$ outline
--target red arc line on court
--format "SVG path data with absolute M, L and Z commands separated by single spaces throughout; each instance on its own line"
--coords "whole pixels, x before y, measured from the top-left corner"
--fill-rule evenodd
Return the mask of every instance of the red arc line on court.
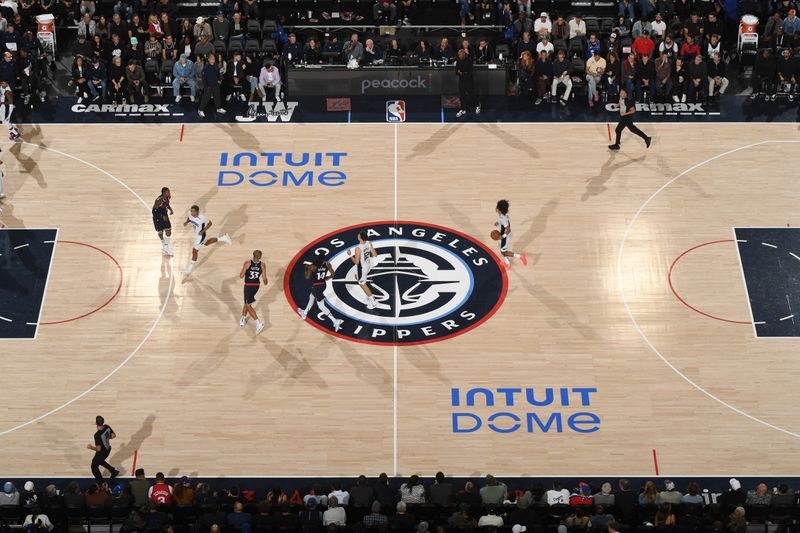
M 107 307 L 118 295 L 121 289 L 123 281 L 123 271 L 121 266 L 117 260 L 108 252 L 100 248 L 83 242 L 58 240 L 58 244 L 72 244 L 87 247 L 100 252 L 109 258 L 114 263 L 118 270 L 119 274 L 119 280 L 118 285 L 113 295 L 108 300 L 98 307 L 91 311 L 76 317 L 58 321 L 48 322 L 41 322 L 40 325 L 54 325 L 66 323 L 81 319 L 91 315 Z
M 732 239 L 728 239 L 724 240 L 720 240 L 705 242 L 688 249 L 675 258 L 675 259 L 670 266 L 668 273 L 668 281 L 670 289 L 677 299 L 686 307 L 699 314 L 719 321 L 736 324 L 752 325 L 752 322 L 748 321 L 740 321 L 723 318 L 707 313 L 691 305 L 682 298 L 673 286 L 672 277 L 673 270 L 676 265 L 684 256 L 697 249 L 714 244 L 736 242 Z

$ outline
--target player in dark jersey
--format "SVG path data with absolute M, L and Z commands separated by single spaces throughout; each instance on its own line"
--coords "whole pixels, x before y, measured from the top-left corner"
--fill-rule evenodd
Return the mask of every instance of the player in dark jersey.
M 261 250 L 254 250 L 252 259 L 244 262 L 239 278 L 244 280 L 244 305 L 242 309 L 242 315 L 240 319 L 240 327 L 244 328 L 250 315 L 256 322 L 256 334 L 260 333 L 264 328 L 264 322 L 259 319 L 252 305 L 255 301 L 255 296 L 260 287 L 260 280 L 262 279 L 265 286 L 268 282 L 265 265 L 261 260 L 262 254 Z
M 297 308 L 301 318 L 305 320 L 315 301 L 319 309 L 322 314 L 333 322 L 334 330 L 339 331 L 344 320 L 334 318 L 325 304 L 325 298 L 324 293 L 326 286 L 328 280 L 332 279 L 334 272 L 330 264 L 326 261 L 327 255 L 323 253 L 318 253 L 313 263 L 306 265 L 304 277 L 311 282 L 311 292 L 308 303 L 305 309 Z
M 111 427 L 106 424 L 102 416 L 96 416 L 96 426 L 97 430 L 94 435 L 94 443 L 87 445 L 87 448 L 95 452 L 91 465 L 91 470 L 95 478 L 99 483 L 103 483 L 103 478 L 100 470 L 100 466 L 106 468 L 111 474 L 112 480 L 118 476 L 119 471 L 105 461 L 110 454 L 111 450 L 110 440 L 115 438 L 116 435 Z
M 173 254 L 170 248 L 169 243 L 171 235 L 171 224 L 168 216 L 175 213 L 170 205 L 171 193 L 169 188 L 163 187 L 161 190 L 161 195 L 157 197 L 152 208 L 153 222 L 159 238 L 162 242 L 162 253 L 168 256 L 172 256 Z

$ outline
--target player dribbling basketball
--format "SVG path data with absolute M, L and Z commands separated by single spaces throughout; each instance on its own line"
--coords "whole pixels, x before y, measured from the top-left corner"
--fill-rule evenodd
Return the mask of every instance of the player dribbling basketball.
M 244 262 L 239 278 L 244 280 L 244 304 L 240 321 L 240 327 L 244 328 L 247 322 L 249 316 L 255 320 L 257 335 L 264 329 L 264 322 L 260 320 L 252 305 L 255 301 L 255 296 L 260 287 L 260 281 L 262 278 L 265 287 L 268 283 L 265 266 L 261 260 L 262 254 L 261 250 L 254 250 L 252 259 Z
M 496 212 L 498 216 L 498 220 L 493 225 L 497 227 L 500 234 L 500 251 L 503 258 L 504 264 L 509 270 L 512 266 L 511 259 L 516 258 L 520 259 L 523 265 L 527 267 L 527 259 L 525 255 L 513 252 L 509 248 L 511 237 L 511 228 L 509 214 L 509 202 L 506 200 L 499 200 L 496 205 Z
M 311 282 L 311 292 L 308 303 L 305 309 L 298 308 L 298 313 L 304 321 L 315 302 L 323 315 L 330 319 L 333 323 L 335 331 L 339 331 L 344 320 L 334 318 L 325 304 L 325 298 L 324 293 L 326 286 L 328 280 L 332 279 L 334 272 L 331 266 L 327 261 L 327 255 L 323 253 L 318 253 L 313 263 L 306 265 L 305 270 L 304 277 Z
M 226 234 L 222 234 L 217 238 L 207 238 L 207 231 L 212 226 L 212 222 L 205 215 L 201 215 L 199 206 L 193 205 L 190 210 L 190 213 L 183 225 L 191 224 L 195 236 L 195 240 L 192 251 L 192 260 L 184 272 L 185 275 L 190 274 L 194 268 L 198 257 L 198 253 L 201 248 L 219 242 L 226 244 L 231 244 L 231 238 Z
M 160 195 L 156 198 L 152 209 L 153 223 L 158 236 L 162 243 L 162 252 L 164 255 L 171 256 L 173 255 L 169 245 L 171 234 L 171 223 L 168 216 L 175 213 L 170 205 L 171 193 L 169 187 L 162 187 Z
M 367 231 L 361 231 L 358 235 L 358 245 L 354 249 L 348 249 L 348 254 L 357 268 L 357 279 L 359 285 L 367 297 L 367 309 L 373 309 L 377 306 L 377 302 L 368 284 L 368 275 L 373 265 L 372 258 L 378 256 L 371 242 L 367 240 Z

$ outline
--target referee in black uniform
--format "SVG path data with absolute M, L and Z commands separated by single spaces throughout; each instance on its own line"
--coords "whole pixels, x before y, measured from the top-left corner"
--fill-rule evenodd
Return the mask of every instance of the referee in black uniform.
M 103 483 L 103 478 L 100 469 L 101 466 L 107 469 L 111 474 L 111 479 L 117 478 L 119 471 L 112 466 L 106 461 L 110 454 L 111 450 L 110 440 L 116 437 L 116 435 L 111 427 L 106 424 L 102 416 L 96 416 L 96 426 L 97 430 L 94 434 L 94 444 L 87 445 L 88 449 L 95 451 L 95 454 L 92 460 L 91 467 L 92 474 L 99 483 Z
M 633 133 L 641 137 L 649 149 L 652 139 L 648 136 L 633 123 L 633 117 L 636 112 L 635 101 L 632 97 L 629 97 L 626 88 L 621 88 L 619 94 L 619 105 L 620 119 L 615 129 L 616 135 L 616 140 L 614 144 L 608 146 L 609 149 L 615 151 L 620 149 L 620 143 L 622 132 L 627 127 Z

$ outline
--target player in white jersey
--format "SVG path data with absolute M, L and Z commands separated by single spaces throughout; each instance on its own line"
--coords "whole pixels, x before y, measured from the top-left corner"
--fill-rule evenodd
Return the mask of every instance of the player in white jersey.
M 499 200 L 496 206 L 496 212 L 498 216 L 498 220 L 493 225 L 497 227 L 500 234 L 500 250 L 505 266 L 510 269 L 512 265 L 511 258 L 519 258 L 524 266 L 527 266 L 527 259 L 525 255 L 513 252 L 509 248 L 511 237 L 511 228 L 509 216 L 509 202 L 506 200 Z
M 377 305 L 376 299 L 368 285 L 368 275 L 373 265 L 372 258 L 376 257 L 377 253 L 374 248 L 371 242 L 367 240 L 367 231 L 361 231 L 358 235 L 358 245 L 353 249 L 348 249 L 348 254 L 357 268 L 357 279 L 359 285 L 367 297 L 367 309 L 374 309 Z
M 0 81 L 0 121 L 9 131 L 9 140 L 14 141 L 20 138 L 20 133 L 16 125 L 11 122 L 11 116 L 14 110 L 12 89 L 9 86 L 7 81 Z
M 200 209 L 196 204 L 191 207 L 190 213 L 183 225 L 191 224 L 195 238 L 192 253 L 192 259 L 183 274 L 187 275 L 192 272 L 197 260 L 199 250 L 203 247 L 219 242 L 226 244 L 231 244 L 231 238 L 226 234 L 222 234 L 217 238 L 207 238 L 207 232 L 213 224 L 205 215 L 200 215 Z

